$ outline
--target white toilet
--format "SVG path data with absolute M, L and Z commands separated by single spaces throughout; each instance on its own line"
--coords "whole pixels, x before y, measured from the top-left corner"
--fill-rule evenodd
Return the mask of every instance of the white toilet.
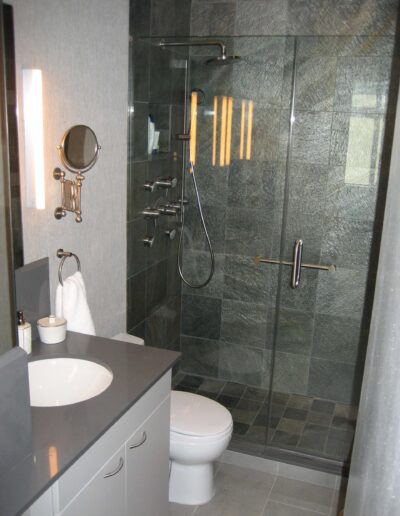
M 213 462 L 225 451 L 231 439 L 233 426 L 232 416 L 228 410 L 220 404 L 203 396 L 187 392 L 171 391 L 170 451 L 170 464 L 169 501 L 177 503 L 191 505 L 200 505 L 208 502 L 215 495 Z M 144 345 L 143 339 L 127 334 L 120 333 L 113 339 Z
M 170 458 L 171 462 L 169 489 L 169 500 L 180 504 L 197 505 L 207 503 L 215 494 L 213 463 L 226 449 L 231 439 L 233 425 L 231 413 L 220 404 L 203 396 L 186 392 L 172 391 L 171 396 Z

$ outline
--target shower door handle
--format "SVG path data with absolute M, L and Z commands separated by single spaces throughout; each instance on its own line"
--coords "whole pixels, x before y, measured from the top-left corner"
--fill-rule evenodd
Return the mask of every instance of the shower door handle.
M 291 287 L 294 289 L 298 287 L 300 282 L 301 272 L 301 268 L 302 264 L 301 263 L 302 259 L 303 241 L 299 239 L 295 241 L 293 253 L 293 265 L 292 272 Z

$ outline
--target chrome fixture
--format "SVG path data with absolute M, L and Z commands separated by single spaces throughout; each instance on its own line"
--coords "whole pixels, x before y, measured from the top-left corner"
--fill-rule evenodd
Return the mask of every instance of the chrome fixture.
M 82 174 L 91 169 L 97 161 L 98 155 L 101 148 L 98 143 L 97 138 L 93 130 L 87 126 L 83 125 L 77 125 L 70 128 L 64 135 L 62 139 L 61 144 L 57 146 L 63 165 L 70 171 L 77 175 L 76 181 L 73 181 L 65 179 L 66 173 L 59 168 L 55 168 L 53 172 L 53 178 L 61 182 L 61 205 L 55 209 L 54 216 L 58 220 L 66 216 L 67 211 L 75 213 L 75 218 L 76 222 L 82 222 L 81 209 L 81 191 L 82 183 L 85 178 Z
M 152 192 L 157 188 L 167 189 L 174 188 L 176 187 L 178 182 L 177 178 L 169 177 L 165 178 L 159 178 L 154 181 L 146 181 L 144 184 L 144 189 L 147 191 Z
M 154 243 L 155 235 L 151 235 L 153 236 L 145 236 L 142 240 L 143 244 L 147 247 L 152 247 L 152 246 Z
M 176 236 L 176 229 L 168 229 L 164 232 L 166 236 L 169 240 L 174 240 Z
M 74 257 L 76 261 L 78 271 L 82 270 L 81 269 L 80 261 L 77 255 L 73 253 L 68 251 L 64 251 L 63 249 L 58 249 L 57 252 L 57 257 L 61 259 L 58 270 L 58 276 L 59 282 L 63 287 L 62 271 L 65 260 L 69 257 Z
M 293 252 L 293 261 L 288 261 L 272 259 L 262 258 L 259 256 L 255 256 L 253 259 L 254 263 L 257 265 L 261 263 L 265 263 L 283 265 L 291 266 L 292 268 L 291 287 L 294 289 L 298 287 L 300 283 L 301 273 L 301 268 L 303 268 L 332 272 L 336 271 L 336 266 L 332 264 L 328 265 L 324 265 L 303 263 L 302 262 L 303 240 L 299 239 L 295 241 Z
M 219 47 L 220 51 L 220 55 L 216 57 L 211 58 L 207 60 L 207 64 L 232 64 L 240 60 L 240 56 L 232 55 L 227 55 L 226 50 L 226 45 L 222 41 L 218 40 L 198 40 L 200 41 L 192 40 L 194 41 L 170 42 L 159 41 L 158 45 L 160 48 L 173 47 L 181 47 L 204 46 L 215 46 Z

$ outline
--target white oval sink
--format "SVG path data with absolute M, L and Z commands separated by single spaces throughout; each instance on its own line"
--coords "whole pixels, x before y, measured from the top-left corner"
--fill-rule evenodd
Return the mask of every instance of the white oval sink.
M 73 404 L 87 400 L 100 394 L 109 387 L 113 379 L 113 375 L 111 371 L 105 367 L 97 363 L 87 360 L 72 358 L 56 358 L 50 359 L 37 360 L 28 364 L 29 383 L 30 391 L 30 406 L 41 407 L 60 406 Z

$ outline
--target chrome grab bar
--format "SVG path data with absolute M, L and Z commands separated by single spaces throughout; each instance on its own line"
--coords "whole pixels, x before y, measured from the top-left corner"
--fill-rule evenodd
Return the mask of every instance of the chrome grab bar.
M 296 288 L 299 284 L 300 278 L 300 272 L 301 268 L 313 269 L 318 270 L 332 272 L 336 271 L 336 266 L 334 264 L 324 265 L 304 263 L 301 262 L 302 257 L 303 241 L 301 240 L 296 240 L 294 250 L 294 261 L 279 260 L 266 258 L 262 258 L 261 256 L 254 256 L 253 259 L 254 263 L 257 265 L 261 263 L 265 263 L 290 266 L 293 268 L 292 273 L 292 279 L 291 284 L 292 288 Z M 296 277 L 298 280 L 296 286 L 293 286 L 296 281 Z M 297 243 L 301 241 L 301 245 Z
M 298 287 L 300 282 L 301 272 L 301 265 L 303 245 L 303 240 L 299 239 L 295 241 L 293 253 L 293 265 L 292 272 L 291 287 L 294 289 Z

